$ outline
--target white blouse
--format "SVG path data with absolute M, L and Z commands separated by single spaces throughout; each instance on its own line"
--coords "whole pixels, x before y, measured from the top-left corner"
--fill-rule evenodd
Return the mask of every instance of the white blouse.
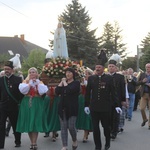
M 28 94 L 29 91 L 31 86 L 34 87 L 37 85 L 37 88 L 39 95 L 42 95 L 48 91 L 48 87 L 41 82 L 37 79 L 36 83 L 35 81 L 34 83 L 31 79 L 29 82 L 30 83 L 20 83 L 19 85 L 19 89 L 21 93 L 25 95 Z

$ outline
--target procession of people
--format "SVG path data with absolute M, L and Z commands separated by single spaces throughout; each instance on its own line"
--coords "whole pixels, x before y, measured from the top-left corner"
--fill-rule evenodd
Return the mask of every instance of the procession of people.
M 145 64 L 146 72 L 142 73 L 140 77 L 134 76 L 134 72 L 132 68 L 128 68 L 125 75 L 125 71 L 118 71 L 117 66 L 120 60 L 118 55 L 114 54 L 108 60 L 105 49 L 101 49 L 100 53 L 95 61 L 95 66 L 94 71 L 87 67 L 84 67 L 81 78 L 81 76 L 77 78 L 78 74 L 77 70 L 71 66 L 64 68 L 64 76 L 59 78 L 59 82 L 52 86 L 49 84 L 45 83 L 37 69 L 36 66 L 29 68 L 27 77 L 19 76 L 14 75 L 14 68 L 18 67 L 14 63 L 13 59 L 7 61 L 4 65 L 4 70 L 1 74 L 0 81 L 0 149 L 5 149 L 6 123 L 9 118 L 13 130 L 15 141 L 15 147 L 21 147 L 21 133 L 27 133 L 30 141 L 28 149 L 35 150 L 39 149 L 37 141 L 39 132 L 45 134 L 44 138 L 49 136 L 52 132 L 52 141 L 57 143 L 57 136 L 61 137 L 62 146 L 61 150 L 69 150 L 68 141 L 68 132 L 70 133 L 72 144 L 71 150 L 75 150 L 80 149 L 77 136 L 79 130 L 83 130 L 83 143 L 87 143 L 89 134 L 93 134 L 93 147 L 97 150 L 107 150 L 111 148 L 111 141 L 116 139 L 118 133 L 123 132 L 126 119 L 131 122 L 133 117 L 134 106 L 137 89 L 140 85 L 141 93 L 141 101 L 136 103 L 136 110 L 139 103 L 143 121 L 141 125 L 143 127 L 148 121 L 148 129 L 150 129 L 150 116 L 146 116 L 145 110 L 148 104 L 148 109 L 150 109 L 150 99 L 149 95 L 150 91 L 150 64 Z M 66 40 L 66 37 L 62 22 L 59 22 L 54 37 L 54 53 L 49 57 L 56 59 L 60 57 L 67 60 L 69 58 Z M 100 127 L 100 123 L 103 128 L 105 140 L 102 144 Z M 108 61 L 108 71 L 105 73 L 105 66 Z M 60 131 L 60 135 L 58 135 L 57 131 Z

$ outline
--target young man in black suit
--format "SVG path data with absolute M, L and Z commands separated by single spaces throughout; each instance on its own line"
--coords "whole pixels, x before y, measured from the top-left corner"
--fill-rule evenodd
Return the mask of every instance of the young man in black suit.
M 119 107 L 121 108 L 124 103 L 125 105 L 126 99 L 126 94 L 125 85 L 125 81 L 124 76 L 118 73 L 116 73 L 117 69 L 117 61 L 114 59 L 110 59 L 108 63 L 109 63 L 108 66 L 108 70 L 110 74 L 113 78 L 113 82 L 114 82 L 117 94 L 117 95 L 119 102 Z M 120 119 L 120 114 L 116 112 L 115 107 L 117 107 L 113 104 L 112 103 L 111 110 L 111 138 L 114 140 L 116 137 L 118 132 L 118 128 Z

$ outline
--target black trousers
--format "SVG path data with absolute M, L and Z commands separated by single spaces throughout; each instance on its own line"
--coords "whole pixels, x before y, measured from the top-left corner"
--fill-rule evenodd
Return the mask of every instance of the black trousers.
M 16 127 L 18 116 L 18 111 L 12 111 L 0 110 L 0 148 L 4 148 L 5 140 L 5 129 L 7 116 L 9 118 L 12 125 L 13 130 L 15 138 L 15 144 L 21 144 L 21 133 L 16 132 Z
M 111 134 L 115 135 L 116 136 L 117 136 L 119 123 L 120 118 L 120 114 L 116 112 L 118 111 L 115 110 L 115 107 L 113 107 L 111 113 Z
M 102 146 L 101 139 L 101 133 L 99 124 L 101 121 L 101 124 L 104 130 L 105 141 L 106 141 L 105 145 L 110 145 L 110 112 L 99 112 L 91 111 L 92 122 L 93 126 L 93 135 L 95 146 L 95 148 L 101 150 Z
M 9 133 L 11 128 L 11 123 L 8 117 L 7 120 L 6 131 L 5 129 L 6 133 L 10 134 Z
M 140 99 L 141 99 L 140 92 L 141 91 L 137 91 L 135 94 L 135 101 L 134 106 L 134 110 L 136 110 Z

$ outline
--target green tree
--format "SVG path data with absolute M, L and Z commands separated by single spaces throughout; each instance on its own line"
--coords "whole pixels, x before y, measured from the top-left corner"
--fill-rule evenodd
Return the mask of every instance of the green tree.
M 28 58 L 25 58 L 23 59 L 22 68 L 23 73 L 26 77 L 28 69 L 32 67 L 34 67 L 38 69 L 39 69 L 40 72 L 44 64 L 45 57 L 45 53 L 40 49 L 35 49 L 33 50 L 29 53 L 29 54 Z
M 140 58 L 140 62 L 139 60 L 140 64 L 140 68 L 145 71 L 145 67 L 146 63 L 150 63 L 150 32 L 148 32 L 147 36 L 140 42 L 142 43 L 141 46 L 142 46 L 141 50 L 143 54 Z
M 108 21 L 104 26 L 104 30 L 102 36 L 100 38 L 100 46 L 101 48 L 105 48 L 107 51 L 108 55 L 112 54 L 113 52 L 113 42 L 112 38 L 113 40 L 113 35 L 114 29 L 112 25 L 112 23 L 111 25 Z
M 8 54 L 1 54 L 0 57 L 0 63 L 7 61 L 12 57 Z
M 140 60 L 140 68 L 143 70 L 145 70 L 145 65 L 148 63 L 150 63 L 150 48 L 148 49 L 147 49 L 141 57 Z
M 127 57 L 127 59 L 124 59 L 122 62 L 122 68 L 120 69 L 125 70 L 127 70 L 125 69 L 132 68 L 135 72 L 137 69 L 137 58 L 135 57 Z
M 140 42 L 142 42 L 141 46 L 143 47 L 142 50 L 143 54 L 144 53 L 148 50 L 150 49 L 150 31 L 145 38 Z
M 72 59 L 80 60 L 81 58 L 83 61 L 84 65 L 86 65 L 90 67 L 93 65 L 94 65 L 96 57 L 97 57 L 98 41 L 98 40 L 95 35 L 96 29 L 92 30 L 89 29 L 89 25 L 91 24 L 91 19 L 88 14 L 88 11 L 85 10 L 85 7 L 81 7 L 83 6 L 77 1 L 79 0 L 72 0 L 72 3 L 67 5 L 65 10 L 64 11 L 59 17 L 64 24 L 64 28 L 66 31 L 67 41 L 69 56 Z
M 11 58 L 9 54 L 1 54 L 0 57 L 0 71 L 2 71 L 4 66 L 5 62 Z
M 107 22 L 104 26 L 104 30 L 102 36 L 98 39 L 100 39 L 100 46 L 101 48 L 105 48 L 107 51 L 108 56 L 110 56 L 114 53 L 118 53 L 120 56 L 125 57 L 125 54 L 124 53 L 126 49 L 126 44 L 122 42 L 123 39 L 121 33 L 122 31 L 119 26 L 119 23 L 115 21 L 113 26 L 110 22 Z
M 10 59 L 11 58 L 9 54 L 1 54 L 0 57 L 0 71 L 3 70 L 4 63 Z

